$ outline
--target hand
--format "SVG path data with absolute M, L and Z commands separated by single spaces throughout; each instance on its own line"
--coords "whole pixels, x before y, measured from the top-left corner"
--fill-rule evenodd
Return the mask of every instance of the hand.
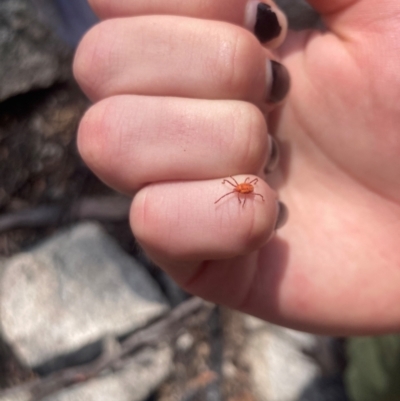
M 279 45 L 286 36 L 285 20 L 273 5 L 282 29 L 263 49 L 254 35 L 240 26 L 254 22 L 254 3 L 243 0 L 172 1 L 92 0 L 92 6 L 101 18 L 109 18 L 90 31 L 78 50 L 75 62 L 75 75 L 85 91 L 96 103 L 82 120 L 78 141 L 80 150 L 87 163 L 105 182 L 124 192 L 135 193 L 131 214 L 133 232 L 148 254 L 189 292 L 280 324 L 300 329 L 333 334 L 352 334 L 385 332 L 400 329 L 400 255 L 397 244 L 400 233 L 400 111 L 400 81 L 398 43 L 400 28 L 400 3 L 384 0 L 378 4 L 369 0 L 315 0 L 309 1 L 324 17 L 329 33 L 310 32 L 290 33 L 279 54 L 291 73 L 292 87 L 287 102 L 271 115 L 268 127 L 262 113 L 273 109 L 275 84 L 269 59 L 274 57 L 270 49 Z M 232 188 L 221 179 L 233 175 L 239 182 L 253 175 L 264 177 L 262 171 L 272 150 L 267 131 L 276 137 L 281 149 L 281 160 L 278 170 L 267 177 L 269 185 L 260 179 L 255 190 L 264 197 L 250 197 L 243 208 L 232 195 L 215 205 L 214 201 Z M 289 222 L 273 237 L 278 211 L 275 188 L 290 210 Z

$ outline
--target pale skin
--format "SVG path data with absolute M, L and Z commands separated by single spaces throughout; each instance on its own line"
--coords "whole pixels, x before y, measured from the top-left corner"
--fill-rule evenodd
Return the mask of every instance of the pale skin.
M 284 18 L 279 14 L 283 29 L 279 37 L 263 46 L 244 25 L 247 0 L 119 0 L 90 0 L 91 5 L 99 16 L 106 20 L 89 32 L 78 49 L 74 66 L 75 75 L 82 88 L 95 103 L 82 120 L 78 140 L 79 149 L 86 162 L 101 179 L 118 190 L 134 195 L 131 211 L 131 224 L 134 235 L 151 258 L 189 292 L 275 323 L 298 329 L 335 335 L 375 334 L 400 331 L 400 2 L 396 0 L 309 0 L 324 17 L 328 32 L 286 33 Z M 265 102 L 265 63 L 268 58 L 280 59 L 290 72 L 292 83 L 290 94 L 278 110 Z M 257 190 L 263 197 L 248 198 L 245 207 L 241 207 L 233 195 L 214 205 L 227 190 L 221 181 L 231 175 L 240 183 L 258 176 Z M 277 170 L 265 177 L 262 172 L 269 155 L 268 132 L 277 138 L 281 151 L 281 160 Z M 288 223 L 275 234 L 278 198 L 287 205 L 290 215 Z M 262 115 L 268 111 L 268 124 Z

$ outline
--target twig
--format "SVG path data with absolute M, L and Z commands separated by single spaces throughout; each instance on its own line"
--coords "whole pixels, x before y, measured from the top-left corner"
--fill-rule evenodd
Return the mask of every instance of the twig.
M 89 380 L 96 377 L 106 369 L 111 368 L 122 360 L 121 359 L 143 347 L 160 343 L 160 341 L 170 341 L 177 335 L 176 324 L 180 324 L 193 314 L 206 306 L 206 302 L 198 298 L 194 297 L 182 303 L 176 307 L 168 314 L 159 320 L 145 328 L 139 330 L 130 335 L 119 344 L 115 338 L 108 337 L 103 340 L 103 353 L 95 360 L 87 364 L 61 370 L 41 379 L 37 379 L 31 382 L 14 387 L 0 393 L 0 398 L 11 393 L 19 391 L 28 391 L 32 394 L 30 401 L 39 401 L 45 397 L 61 389 L 77 383 Z
M 70 220 L 93 219 L 104 221 L 119 221 L 127 219 L 128 217 L 131 200 L 129 198 L 121 196 L 104 196 L 102 197 L 87 197 L 79 199 L 66 208 L 64 204 L 49 204 L 5 214 L 0 217 L 0 233 L 18 228 L 35 227 L 40 227 L 52 225 L 60 223 L 66 214 Z
M 9 213 L 0 216 L 0 232 L 3 232 L 18 228 L 29 227 L 40 227 L 49 225 L 56 224 L 60 218 L 62 210 L 62 207 L 59 205 L 48 205 L 44 206 L 40 206 L 36 208 L 22 210 L 17 212 Z

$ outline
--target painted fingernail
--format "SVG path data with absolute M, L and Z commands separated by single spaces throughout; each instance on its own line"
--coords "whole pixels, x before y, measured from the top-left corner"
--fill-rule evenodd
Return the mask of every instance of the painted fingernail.
M 288 219 L 288 214 L 289 216 L 288 209 L 285 204 L 280 201 L 277 201 L 278 205 L 278 214 L 275 226 L 275 230 L 277 230 L 285 225 Z
M 279 147 L 275 139 L 270 135 L 269 136 L 269 146 L 270 152 L 268 162 L 264 170 L 264 173 L 267 174 L 272 173 L 270 172 L 274 171 L 277 166 L 278 165 L 280 156 Z
M 270 88 L 268 97 L 267 101 L 271 103 L 277 103 L 281 101 L 285 98 L 289 91 L 290 87 L 290 76 L 288 71 L 285 66 L 280 63 L 273 60 L 271 60 L 268 64 L 270 68 L 269 73 L 267 76 L 270 81 L 269 88 Z
M 268 4 L 262 3 L 257 4 L 256 21 L 254 31 L 256 36 L 262 44 L 263 43 L 267 42 L 279 36 L 282 30 L 282 28 L 279 23 L 279 21 L 276 14 Z

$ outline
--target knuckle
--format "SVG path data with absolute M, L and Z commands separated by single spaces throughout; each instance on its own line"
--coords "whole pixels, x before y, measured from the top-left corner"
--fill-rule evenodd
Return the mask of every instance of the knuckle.
M 206 70 L 213 82 L 220 86 L 225 90 L 231 90 L 233 84 L 236 80 L 235 73 L 235 61 L 237 50 L 237 44 L 236 35 L 229 35 L 225 30 L 216 34 L 214 44 L 215 48 L 214 51 L 209 53 L 208 64 Z
M 256 173 L 263 167 L 267 151 L 268 141 L 267 127 L 265 117 L 257 107 L 249 103 L 242 103 L 236 107 L 239 109 L 233 113 L 235 130 L 234 131 L 234 136 L 236 140 L 234 142 L 236 149 L 231 153 L 235 155 L 235 160 L 240 163 L 240 168 L 244 171 Z
M 216 36 L 215 44 L 216 48 L 215 52 L 210 53 L 210 67 L 207 69 L 214 82 L 221 87 L 221 89 L 231 97 L 236 98 L 248 97 L 254 86 L 254 79 L 260 66 L 259 61 L 261 52 L 261 48 L 252 35 L 243 29 L 236 27 L 226 27 L 222 30 Z

